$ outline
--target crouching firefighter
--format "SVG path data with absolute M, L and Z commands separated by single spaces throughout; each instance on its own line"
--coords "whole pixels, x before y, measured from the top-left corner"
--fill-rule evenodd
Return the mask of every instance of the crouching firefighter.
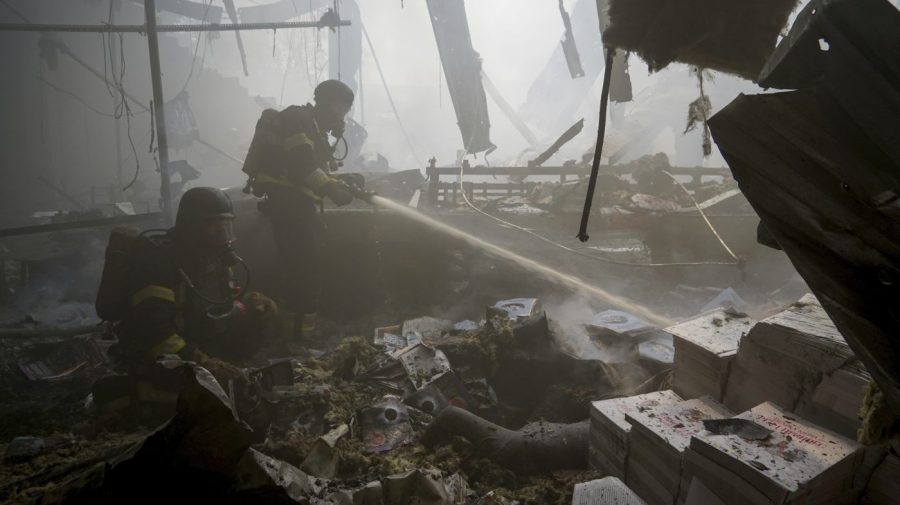
M 163 418 L 171 414 L 182 383 L 183 371 L 174 367 L 184 361 L 193 361 L 209 369 L 225 388 L 229 379 L 240 380 L 241 370 L 225 361 L 245 359 L 253 353 L 262 331 L 278 309 L 262 295 L 244 292 L 237 279 L 250 279 L 246 266 L 234 251 L 232 224 L 234 216 L 231 200 L 223 191 L 212 188 L 192 188 L 181 199 L 173 229 L 139 231 L 129 228 L 115 228 L 111 234 L 96 306 L 99 317 L 115 323 L 113 329 L 118 341 L 109 351 L 122 375 L 101 379 L 93 387 L 95 404 L 101 416 L 120 417 L 134 421 Z
M 367 201 L 371 195 L 363 190 L 364 181 L 360 174 L 331 175 L 340 166 L 333 154 L 343 136 L 344 119 L 353 104 L 354 94 L 348 86 L 338 80 L 326 80 L 314 89 L 314 105 L 290 106 L 280 112 L 273 109 L 265 110 L 259 120 L 243 169 L 249 178 L 245 191 L 266 199 L 260 202 L 260 210 L 271 219 L 283 279 L 285 284 L 282 316 L 288 338 L 296 341 L 315 335 L 322 278 L 321 252 L 324 229 L 318 212 L 325 196 L 338 206 L 348 205 L 356 197 Z M 333 146 L 329 143 L 328 133 L 337 139 Z

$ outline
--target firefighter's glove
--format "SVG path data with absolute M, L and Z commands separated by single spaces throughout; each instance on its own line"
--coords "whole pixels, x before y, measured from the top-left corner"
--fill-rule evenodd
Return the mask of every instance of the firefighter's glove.
M 250 313 L 262 317 L 277 317 L 279 309 L 276 303 L 272 300 L 259 292 L 254 291 L 246 294 L 242 299 L 244 304 Z
M 349 186 L 357 189 L 362 191 L 365 187 L 365 178 L 362 174 L 356 173 L 344 173 L 340 174 L 336 174 L 332 175 L 332 177 L 340 180 Z
M 242 383 L 246 381 L 244 371 L 240 368 L 223 360 L 208 355 L 198 350 L 194 352 L 195 362 L 199 365 L 206 369 L 213 375 L 223 388 L 227 388 L 228 381 L 231 380 L 237 383 Z
M 344 206 L 350 204 L 354 199 L 351 189 L 343 182 L 334 178 L 334 180 L 328 183 L 324 188 L 324 194 L 338 206 Z

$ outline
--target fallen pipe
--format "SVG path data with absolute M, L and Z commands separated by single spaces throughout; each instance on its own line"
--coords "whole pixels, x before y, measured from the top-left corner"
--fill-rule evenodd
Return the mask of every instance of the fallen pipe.
M 568 424 L 541 422 L 531 423 L 516 431 L 503 428 L 461 408 L 449 406 L 438 415 L 426 431 L 423 442 L 427 448 L 439 445 L 455 436 L 461 436 L 474 445 L 479 455 L 487 458 L 504 467 L 521 474 L 541 473 L 562 469 L 578 469 L 587 468 L 589 431 L 588 421 Z

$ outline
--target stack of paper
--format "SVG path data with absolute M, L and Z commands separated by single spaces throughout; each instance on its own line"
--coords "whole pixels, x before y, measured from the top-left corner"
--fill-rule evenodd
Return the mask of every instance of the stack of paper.
M 856 415 L 863 398 L 862 389 L 870 378 L 815 297 L 808 294 L 786 310 L 760 322 L 742 339 L 738 353 L 733 362 L 723 402 L 734 411 L 744 411 L 766 400 L 794 411 L 813 422 L 847 436 L 853 436 L 859 424 Z
M 723 502 L 732 505 L 781 505 L 799 503 L 854 503 L 853 476 L 860 459 L 861 452 L 855 442 L 787 413 L 772 403 L 767 402 L 735 417 L 750 420 L 772 431 L 768 437 L 753 440 L 736 435 L 719 435 L 704 431 L 695 435 L 685 456 L 684 482 L 698 479 Z M 689 504 L 692 500 L 689 492 L 684 501 Z
M 671 404 L 681 401 L 680 397 L 672 391 L 660 391 L 642 395 L 591 402 L 591 421 L 589 451 L 589 460 L 592 468 L 602 471 L 606 474 L 625 480 L 628 451 L 628 435 L 632 427 L 626 420 L 626 414 L 637 412 L 649 407 L 653 407 L 662 404 Z
M 646 505 L 646 503 L 642 500 L 618 478 L 612 477 L 604 478 L 582 483 L 576 484 L 573 493 L 572 505 Z
M 854 439 L 861 424 L 859 413 L 864 395 L 864 391 L 871 379 L 863 364 L 856 357 L 836 370 L 823 372 L 822 379 L 810 395 L 803 395 L 796 409 L 796 413 L 840 434 Z
M 731 363 L 737 353 L 740 341 L 756 322 L 745 315 L 723 310 L 717 310 L 671 327 L 666 330 L 674 336 L 675 359 L 673 383 L 673 390 L 684 398 L 696 398 L 702 396 L 709 396 L 719 401 L 723 400 Z
M 681 480 L 682 456 L 693 435 L 704 431 L 703 420 L 732 417 L 732 413 L 712 398 L 706 397 L 669 404 L 662 404 L 626 414 L 626 419 L 632 426 L 629 436 L 629 449 L 626 482 L 637 494 L 651 505 L 673 505 L 678 497 Z

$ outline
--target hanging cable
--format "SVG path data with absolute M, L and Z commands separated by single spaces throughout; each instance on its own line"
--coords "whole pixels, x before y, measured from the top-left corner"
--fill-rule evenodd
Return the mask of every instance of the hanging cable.
M 375 50 L 365 26 L 361 23 L 362 32 L 367 42 L 378 72 L 387 95 L 388 100 L 403 135 L 410 151 L 417 164 L 421 166 L 422 163 L 404 126 L 401 120 L 393 99 L 392 94 L 387 84 Z
M 586 242 L 589 238 L 587 231 L 588 222 L 597 181 L 605 136 L 606 120 L 613 62 L 615 49 L 611 47 L 606 47 L 606 58 L 603 83 L 602 86 L 598 130 L 597 140 L 587 192 L 579 230 L 577 237 L 581 242 Z
M 669 176 L 688 196 L 708 227 L 715 236 L 726 252 L 737 262 L 741 261 L 727 244 L 712 224 L 694 197 L 675 176 L 667 171 L 663 170 L 662 172 Z
M 172 96 L 178 96 L 186 90 L 193 77 L 195 65 L 200 44 L 204 34 L 200 33 L 197 40 L 193 53 L 189 72 L 179 92 Z M 202 24 L 207 22 L 209 12 L 212 4 L 212 0 L 210 0 L 204 13 Z
M 286 85 L 292 62 L 293 54 L 295 31 L 291 31 L 288 41 L 288 49 L 284 72 L 282 78 L 282 82 L 279 97 L 279 105 L 284 106 L 284 96 Z M 294 10 L 295 17 L 299 17 L 299 11 L 296 6 L 295 0 L 291 0 L 291 4 Z
M 101 111 L 87 103 L 87 102 L 70 91 L 66 90 L 55 85 L 48 81 L 39 74 L 36 79 L 57 92 L 67 96 L 79 103 L 89 110 L 99 115 L 110 118 L 115 118 L 117 117 L 113 114 Z

